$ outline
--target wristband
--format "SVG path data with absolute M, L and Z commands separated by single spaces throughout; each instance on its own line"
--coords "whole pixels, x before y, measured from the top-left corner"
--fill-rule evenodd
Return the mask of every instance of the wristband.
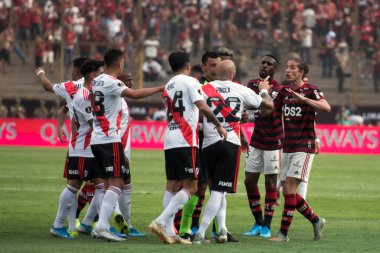
M 320 139 L 318 138 L 316 138 L 315 141 L 315 143 L 320 143 Z
M 262 95 L 267 94 L 269 95 L 269 93 L 267 89 L 262 89 L 259 93 L 260 96 L 264 96 Z
M 42 70 L 39 70 L 36 74 L 37 78 L 41 73 L 45 74 L 45 71 L 41 69 Z

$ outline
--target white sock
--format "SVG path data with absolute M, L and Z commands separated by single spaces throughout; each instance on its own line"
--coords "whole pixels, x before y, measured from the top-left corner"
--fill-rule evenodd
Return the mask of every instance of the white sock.
M 128 184 L 124 185 L 120 196 L 119 199 L 119 204 L 121 213 L 126 221 L 128 225 L 131 229 L 132 226 L 131 221 L 130 215 L 131 217 L 131 196 L 132 188 L 131 184 Z
M 81 223 L 85 224 L 83 225 L 91 226 L 94 220 L 94 219 L 98 213 L 97 210 L 97 206 L 96 202 L 98 198 L 97 199 L 95 198 L 97 193 L 95 191 L 95 194 L 89 206 L 85 216 L 82 221 Z M 100 194 L 99 192 L 98 195 Z
M 74 198 L 75 198 L 78 191 L 79 190 L 69 185 L 66 185 L 66 186 L 62 192 L 59 199 L 59 204 L 55 220 L 53 224 L 54 228 L 62 228 L 69 213 L 73 202 L 72 202 Z
M 302 197 L 302 198 L 306 200 L 307 191 L 308 187 L 308 182 L 301 181 L 298 187 L 298 191 L 299 193 Z
M 176 234 L 176 230 L 174 224 L 175 215 L 173 215 L 169 217 L 167 221 L 166 219 L 166 234 L 169 236 L 175 236 Z
M 199 233 L 204 237 L 207 229 L 210 224 L 216 215 L 220 208 L 222 200 L 224 193 L 216 191 L 211 191 L 211 193 L 208 201 L 204 210 L 203 216 L 202 217 L 200 226 L 198 232 Z
M 279 179 L 278 179 L 276 184 L 277 192 L 279 192 L 281 188 L 282 184 L 282 181 Z
M 95 193 L 92 202 L 94 202 L 98 214 L 100 213 L 102 200 L 104 197 L 105 192 L 104 187 L 104 183 L 100 183 L 100 184 L 95 185 Z
M 73 231 L 76 230 L 76 213 L 78 205 L 78 197 L 76 193 L 72 199 L 72 205 L 71 207 L 68 215 L 69 231 Z
M 122 211 L 121 213 L 119 202 L 120 202 L 120 198 L 122 195 L 122 191 L 120 197 L 119 195 L 119 200 L 116 204 L 114 210 L 115 213 L 118 214 L 122 214 Z
M 182 189 L 176 194 L 174 196 L 170 201 L 166 208 L 156 220 L 156 222 L 160 224 L 161 225 L 166 225 L 166 221 L 170 218 L 169 217 L 173 216 L 186 204 L 190 197 L 190 195 L 188 191 L 184 189 Z
M 225 229 L 228 231 L 226 225 L 226 214 L 227 204 L 226 197 L 226 193 L 224 193 L 221 200 L 221 204 L 216 216 L 217 218 L 218 223 L 219 231 L 216 232 L 220 232 L 220 230 L 224 228 Z
M 168 205 L 172 198 L 174 197 L 175 193 L 170 191 L 166 190 L 163 198 L 163 210 L 165 210 L 165 209 Z
M 109 229 L 109 219 L 113 212 L 116 204 L 118 202 L 119 196 L 121 191 L 120 188 L 114 186 L 110 186 L 107 191 L 104 197 L 99 216 L 99 219 L 97 224 L 96 227 L 97 230 Z

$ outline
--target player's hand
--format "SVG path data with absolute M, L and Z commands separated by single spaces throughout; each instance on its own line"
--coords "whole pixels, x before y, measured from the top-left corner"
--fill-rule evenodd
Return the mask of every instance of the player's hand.
M 46 72 L 40 67 L 35 70 L 35 74 L 37 77 L 41 74 Z
M 243 113 L 242 112 L 240 123 L 243 124 L 248 122 L 248 116 L 249 118 L 248 113 L 245 109 Z
M 249 144 L 247 139 L 245 138 L 241 138 L 241 144 L 242 152 L 247 153 L 248 153 L 249 148 Z
M 159 88 L 159 92 L 163 92 L 165 88 L 165 85 L 159 86 L 160 90 Z
M 58 127 L 58 136 L 59 140 L 63 143 L 66 143 L 67 141 L 67 137 L 65 132 L 62 127 Z
M 320 152 L 320 142 L 316 142 L 315 145 L 315 154 L 319 154 Z
M 297 102 L 305 102 L 307 98 L 302 94 L 300 94 L 296 92 L 295 92 L 291 89 L 290 88 L 286 88 L 287 91 L 293 94 L 296 101 Z
M 220 135 L 223 139 L 222 142 L 226 141 L 227 137 L 227 133 L 226 130 L 221 126 L 223 125 L 218 124 L 220 125 L 216 127 L 217 130 Z
M 260 90 L 267 89 L 265 90 L 269 91 L 271 87 L 270 88 L 269 81 L 270 75 L 268 75 L 264 80 L 260 81 L 258 87 L 259 85 L 259 90 L 262 91 Z

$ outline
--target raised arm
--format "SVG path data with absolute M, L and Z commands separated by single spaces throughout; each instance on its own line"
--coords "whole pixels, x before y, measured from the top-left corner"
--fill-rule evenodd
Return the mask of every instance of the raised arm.
M 331 107 L 325 99 L 316 100 L 310 99 L 290 89 L 285 89 L 290 92 L 300 101 L 307 104 L 313 108 L 318 112 L 329 112 L 331 111 Z
M 47 77 L 46 78 L 45 71 L 41 68 L 37 68 L 35 71 L 35 73 L 40 83 L 46 91 L 53 92 L 53 85 Z
M 126 90 L 125 88 L 121 94 L 122 97 L 127 97 L 133 99 L 140 99 L 151 96 L 152 95 L 156 93 L 163 92 L 165 86 L 156 86 L 158 87 L 154 87 L 139 89 L 135 90 L 127 88 Z

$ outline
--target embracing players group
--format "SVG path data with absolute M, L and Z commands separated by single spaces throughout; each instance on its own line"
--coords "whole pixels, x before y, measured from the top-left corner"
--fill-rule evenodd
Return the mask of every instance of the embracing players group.
M 128 106 L 123 97 L 138 99 L 161 93 L 166 110 L 168 123 L 164 141 L 165 167 L 167 183 L 163 201 L 163 212 L 149 224 L 149 230 L 157 235 L 162 242 L 169 244 L 207 244 L 211 242 L 205 235 L 207 228 L 213 222 L 213 236 L 218 243 L 239 241 L 228 232 L 226 224 L 226 193 L 236 192 L 241 150 L 247 149 L 245 172 L 245 184 L 250 208 L 255 221 L 252 227 L 244 236 L 260 236 L 276 242 L 284 242 L 289 240 L 288 232 L 295 210 L 299 212 L 310 221 L 314 240 L 320 240 L 326 221 L 315 213 L 305 200 L 308 179 L 314 155 L 320 151 L 315 129 L 316 112 L 329 112 L 331 108 L 318 88 L 308 83 L 306 78 L 309 68 L 300 58 L 290 58 L 284 67 L 286 72 L 286 80 L 281 83 L 273 79 L 279 63 L 273 55 L 267 55 L 262 58 L 257 79 L 253 79 L 245 86 L 234 81 L 236 67 L 233 61 L 233 52 L 224 47 L 217 51 L 207 52 L 202 56 L 202 64 L 191 67 L 189 55 L 182 51 L 171 52 L 168 59 L 174 76 L 163 86 L 132 90 L 132 76 L 123 74 L 124 66 L 123 52 L 117 49 L 108 49 L 104 56 L 104 61 L 80 58 L 74 60 L 72 80 L 58 84 L 52 84 L 46 76 L 44 70 L 40 68 L 35 72 L 43 88 L 66 99 L 66 106 L 62 108 L 59 123 L 59 134 L 62 135 L 62 117 L 68 109 L 72 122 L 72 135 L 70 139 L 64 174 L 67 184 L 60 196 L 56 218 L 50 229 L 51 234 L 64 238 L 75 238 L 79 233 L 110 241 L 124 241 L 127 236 L 146 236 L 131 225 L 131 186 L 129 162 L 130 158 L 130 120 Z M 76 224 L 79 191 L 83 182 L 94 187 L 95 191 L 85 216 L 80 224 Z M 279 232 L 271 234 L 271 221 L 278 201 L 280 188 L 283 192 L 284 204 Z M 241 130 L 241 124 L 247 121 L 247 110 L 254 110 L 255 120 L 254 132 L 249 143 Z M 262 211 L 258 182 L 261 172 L 265 175 L 265 203 Z M 210 196 L 200 218 L 206 188 L 210 190 Z M 110 227 L 111 216 L 116 220 L 117 228 Z M 69 225 L 68 231 L 64 225 L 67 218 Z M 297 194 L 298 185 L 303 189 Z

